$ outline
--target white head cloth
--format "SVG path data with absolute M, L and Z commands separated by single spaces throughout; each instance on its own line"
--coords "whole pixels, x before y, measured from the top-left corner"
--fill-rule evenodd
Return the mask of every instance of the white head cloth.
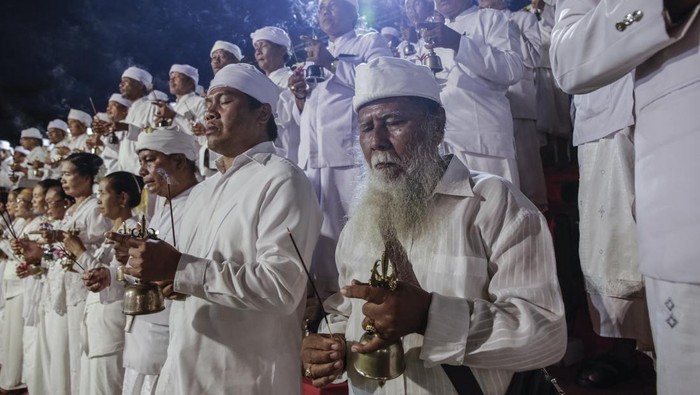
M 393 36 L 397 38 L 400 38 L 401 34 L 400 33 L 397 29 L 393 27 L 388 26 L 382 28 L 380 34 L 385 35 L 389 35 Z
M 352 5 L 356 11 L 357 12 L 359 12 L 359 4 L 358 0 L 343 0 L 346 2 Z
M 108 114 L 104 112 L 98 112 L 96 115 L 97 118 L 102 121 L 107 122 L 111 122 L 111 120 Z
M 278 45 L 282 46 L 289 50 L 291 49 L 291 40 L 289 36 L 285 30 L 278 27 L 269 26 L 258 29 L 250 35 L 253 45 L 260 40 L 266 40 Z
M 115 93 L 110 96 L 110 97 L 108 101 L 113 101 L 122 105 L 128 108 L 130 108 L 133 102 L 125 98 L 120 94 L 119 93 Z
M 177 72 L 185 75 L 194 80 L 195 87 L 197 85 L 199 80 L 199 76 L 198 69 L 189 65 L 183 64 L 173 64 L 170 69 L 169 73 Z
M 23 155 L 27 156 L 31 153 L 28 150 L 21 146 L 17 146 L 14 148 L 14 152 L 18 152 L 23 154 Z
M 227 87 L 236 89 L 253 97 L 262 103 L 270 104 L 274 114 L 277 105 L 279 94 L 279 89 L 276 84 L 252 65 L 239 63 L 227 65 L 216 74 L 210 83 L 209 92 L 216 88 L 223 87 Z
M 43 139 L 43 137 L 40 131 L 36 128 L 28 128 L 21 131 L 21 138 L 28 138 Z
M 355 95 L 353 99 L 353 107 L 355 111 L 365 104 L 383 98 L 407 96 L 427 98 L 441 104 L 440 95 L 440 89 L 431 70 L 425 66 L 415 64 L 407 60 L 391 57 L 379 57 L 368 62 L 357 66 L 356 73 Z
M 187 159 L 195 161 L 197 154 L 197 147 L 194 137 L 181 131 L 175 126 L 158 128 L 150 132 L 140 133 L 136 144 L 136 151 L 138 152 L 145 149 L 160 152 L 167 155 L 178 154 L 184 154 Z
M 64 132 L 68 132 L 68 126 L 66 122 L 60 119 L 55 119 L 51 121 L 50 121 L 47 127 L 47 130 L 53 128 L 63 130 Z
M 150 90 L 152 87 L 152 81 L 153 79 L 151 74 L 147 71 L 137 67 L 132 66 L 123 71 L 122 78 L 127 77 L 138 81 L 142 83 L 146 89 L 146 90 Z
M 92 121 L 92 117 L 87 113 L 83 111 L 75 109 L 71 109 L 68 115 L 67 119 L 69 120 L 73 119 L 78 121 L 82 123 L 87 127 L 91 126 Z
M 221 49 L 226 51 L 230 53 L 236 57 L 239 61 L 243 59 L 242 51 L 238 46 L 227 41 L 217 40 L 214 44 L 210 52 L 210 58 L 215 51 Z
M 12 152 L 13 150 L 9 141 L 5 140 L 0 140 L 0 150 L 10 151 Z
M 201 85 L 197 85 L 195 89 L 195 93 L 200 96 L 203 96 L 204 94 L 204 87 Z
M 148 100 L 151 101 L 163 101 L 167 102 L 169 99 L 167 94 L 161 91 L 157 90 L 152 90 L 148 95 Z

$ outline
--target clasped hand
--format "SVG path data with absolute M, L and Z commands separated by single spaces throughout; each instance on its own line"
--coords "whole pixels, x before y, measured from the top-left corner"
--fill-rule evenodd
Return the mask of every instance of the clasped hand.
M 115 253 L 120 261 L 128 254 L 128 264 L 124 269 L 124 273 L 140 279 L 143 282 L 166 281 L 173 281 L 182 254 L 172 246 L 164 241 L 160 240 L 144 239 L 114 232 L 108 232 L 104 235 L 115 244 Z

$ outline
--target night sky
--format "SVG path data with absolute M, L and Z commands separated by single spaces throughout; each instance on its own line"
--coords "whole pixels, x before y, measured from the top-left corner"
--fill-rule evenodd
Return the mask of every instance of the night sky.
M 108 97 L 116 92 L 122 71 L 132 65 L 143 67 L 154 75 L 154 88 L 168 92 L 168 70 L 173 63 L 186 63 L 199 68 L 201 85 L 207 86 L 212 77 L 209 61 L 209 51 L 215 40 L 221 39 L 235 43 L 242 48 L 246 61 L 252 61 L 253 48 L 248 35 L 254 30 L 265 25 L 279 26 L 288 30 L 293 41 L 301 50 L 298 35 L 311 33 L 315 24 L 313 7 L 307 6 L 308 0 L 199 0 L 193 1 L 139 0 L 97 1 L 83 0 L 4 0 L 0 20 L 0 138 L 17 143 L 21 129 L 35 126 L 44 132 L 47 122 L 54 118 L 65 118 L 71 106 L 92 114 L 89 98 L 93 99 L 98 111 L 104 111 Z M 387 25 L 399 26 L 404 0 L 359 0 L 367 26 L 378 28 Z M 511 8 L 519 8 L 524 1 L 517 0 Z

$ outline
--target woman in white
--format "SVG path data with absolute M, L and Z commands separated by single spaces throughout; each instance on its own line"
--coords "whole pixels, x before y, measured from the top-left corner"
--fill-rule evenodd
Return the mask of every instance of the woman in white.
M 114 273 L 119 264 L 116 259 L 112 244 L 105 241 L 93 252 L 88 252 L 79 237 L 69 235 L 63 239 L 67 250 L 77 258 L 77 262 L 87 271 L 83 273 L 83 281 L 90 293 L 87 297 L 82 329 L 82 346 L 80 395 L 120 394 L 124 375 L 123 360 L 125 316 L 122 312 L 123 285 L 116 281 Z M 112 221 L 112 231 L 117 232 L 124 226 L 128 229 L 135 229 L 138 223 L 131 210 L 140 204 L 143 179 L 130 173 L 121 171 L 112 173 L 99 182 L 97 204 L 103 217 Z
M 104 233 L 111 228 L 110 221 L 100 215 L 97 200 L 92 194 L 93 185 L 97 176 L 101 169 L 103 162 L 98 155 L 82 152 L 69 155 L 61 164 L 61 183 L 67 195 L 72 196 L 75 200 L 75 204 L 68 209 L 63 220 L 58 227 L 58 231 L 52 233 L 56 241 L 63 243 L 70 233 L 77 233 L 86 251 L 92 253 L 101 246 L 104 239 Z M 68 346 L 70 366 L 70 382 L 72 393 L 77 393 L 80 381 L 81 329 L 85 303 L 88 291 L 83 284 L 81 273 L 83 269 L 75 263 L 68 267 L 64 274 L 64 279 L 68 334 Z
M 6 219 L 10 221 L 9 215 L 13 215 L 12 232 L 6 231 L 0 247 L 9 258 L 5 266 L 3 276 L 3 286 L 5 294 L 5 310 L 1 330 L 2 354 L 0 358 L 3 366 L 0 370 L 0 389 L 9 390 L 25 387 L 22 380 L 23 342 L 23 322 L 22 313 L 24 297 L 22 280 L 17 276 L 16 270 L 21 261 L 13 249 L 11 243 L 15 235 L 20 235 L 27 222 L 22 213 L 29 215 L 32 211 L 29 209 L 31 202 L 31 190 L 26 188 L 16 188 L 9 197 L 13 204 L 8 204 L 8 212 L 4 213 Z

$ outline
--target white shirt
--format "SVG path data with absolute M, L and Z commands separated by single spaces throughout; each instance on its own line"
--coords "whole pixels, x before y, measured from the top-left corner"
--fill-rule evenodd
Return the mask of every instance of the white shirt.
M 278 129 L 278 136 L 274 143 L 277 149 L 279 155 L 288 159 L 293 163 L 297 163 L 298 156 L 300 133 L 298 121 L 294 117 L 294 110 L 296 107 L 295 97 L 288 88 L 288 81 L 292 73 L 290 67 L 283 67 L 272 72 L 268 77 L 280 88 L 280 94 L 276 110 L 275 119 Z
M 305 262 L 309 263 L 320 229 L 322 219 L 313 188 L 303 172 L 287 160 L 274 155 L 274 145 L 266 141 L 236 157 L 230 169 L 207 179 L 195 187 L 189 197 L 179 230 L 178 249 L 183 252 L 175 278 L 174 291 L 189 295 L 185 301 L 174 303 L 171 308 L 171 336 L 167 360 L 158 383 L 157 393 L 170 395 L 187 394 L 292 394 L 300 392 L 299 360 L 301 333 L 307 278 L 287 233 L 287 227 L 291 230 Z
M 700 192 L 700 185 L 692 181 L 700 164 L 697 148 L 700 144 L 700 112 L 696 109 L 700 98 L 700 55 L 697 38 L 700 34 L 699 5 L 683 21 L 668 32 L 664 18 L 663 0 L 562 0 L 557 5 L 557 23 L 552 33 L 552 64 L 554 73 L 562 88 L 573 93 L 585 93 L 615 81 L 635 68 L 635 202 L 641 272 L 646 276 L 670 282 L 700 284 L 700 267 L 697 263 L 698 251 L 697 236 L 700 232 L 700 207 L 695 201 Z M 619 31 L 615 26 L 631 14 L 640 12 L 644 16 Z
M 139 133 L 146 127 L 154 127 L 153 118 L 155 114 L 155 106 L 148 100 L 147 95 L 133 102 L 126 117 L 123 122 L 129 125 L 128 130 L 120 141 L 118 151 L 119 170 L 138 174 L 140 167 L 137 153 L 135 148 Z
M 72 153 L 75 152 L 84 152 L 88 151 L 87 142 L 89 136 L 86 132 L 81 135 L 76 137 L 71 136 L 68 145 Z
M 37 146 L 32 149 L 24 162 L 27 167 L 27 174 L 26 178 L 32 180 L 41 180 L 42 178 L 34 174 L 35 167 L 33 165 L 35 161 L 41 162 L 42 166 L 40 169 L 43 169 L 43 165 L 46 161 L 46 150 L 41 146 Z
M 355 66 L 381 56 L 393 56 L 384 37 L 377 33 L 360 34 L 352 30 L 329 43 L 328 50 L 335 57 L 339 58 L 336 72 L 315 87 L 308 93 L 300 121 L 299 166 L 305 169 L 352 166 L 357 164 L 354 152 L 358 140 L 357 117 L 352 108 L 352 99 L 355 87 Z M 298 116 L 298 109 L 294 106 L 295 116 Z
M 441 87 L 441 100 L 446 111 L 447 121 L 444 141 L 456 151 L 473 153 L 504 158 L 515 158 L 513 129 L 510 109 L 506 94 L 509 85 L 516 83 L 522 77 L 523 65 L 519 55 L 519 42 L 516 37 L 512 37 L 507 19 L 502 12 L 490 9 L 483 9 L 473 6 L 456 17 L 454 21 L 446 20 L 445 25 L 462 35 L 457 54 L 452 49 L 436 48 L 435 52 L 441 58 L 444 70 L 435 75 Z
M 545 219 L 531 202 L 511 184 L 501 178 L 486 173 L 470 172 L 459 160 L 452 159 L 428 206 L 427 218 L 434 220 L 425 225 L 423 233 L 415 240 L 401 240 L 420 286 L 433 294 L 425 335 L 411 334 L 402 338 L 406 361 L 406 372 L 379 389 L 377 381 L 365 379 L 355 372 L 351 363 L 347 370 L 352 394 L 452 394 L 456 392 L 439 364 L 470 366 L 485 394 L 504 394 L 514 371 L 527 370 L 546 366 L 559 360 L 566 349 L 566 326 L 551 238 Z M 351 220 L 344 229 L 338 245 L 336 257 L 340 275 L 339 286 L 349 285 L 353 278 L 367 283 L 373 262 L 381 257 L 383 246 L 371 247 L 353 239 L 353 233 L 359 225 Z M 345 333 L 349 351 L 352 343 L 362 336 L 362 299 L 347 299 L 336 293 L 324 304 L 330 315 L 332 332 Z
M 204 119 L 206 108 L 205 99 L 194 92 L 191 92 L 178 98 L 173 109 L 177 113 L 173 120 L 172 124 L 177 127 L 182 131 L 188 134 L 193 135 L 191 123 L 193 121 L 204 124 Z M 202 145 L 206 145 L 206 136 L 194 136 L 200 146 Z
M 64 157 L 57 151 L 61 148 L 66 147 L 70 149 L 68 141 L 65 137 L 64 139 L 57 143 L 50 146 L 49 151 L 47 158 L 55 162 L 54 167 L 47 164 L 45 168 L 46 170 L 46 174 L 45 178 L 60 179 L 61 175 L 61 166 L 58 158 Z
M 10 241 L 12 237 L 7 229 L 4 233 L 5 237 L 0 242 L 0 248 L 9 258 L 4 269 L 3 278 L 5 298 L 8 300 L 22 294 L 24 289 L 22 281 L 16 274 L 16 270 L 17 266 L 20 262 L 19 257 L 17 257 L 12 249 Z M 28 223 L 25 219 L 16 217 L 12 224 L 12 228 L 17 235 L 21 235 L 24 228 Z
M 513 118 L 537 120 L 537 93 L 535 85 L 536 69 L 540 64 L 542 44 L 540 34 L 539 25 L 535 15 L 525 11 L 512 12 L 507 9 L 503 11 L 509 19 L 518 29 L 517 36 L 520 42 L 520 53 L 523 63 L 524 70 L 521 80 L 509 87 L 506 95 L 509 101 Z

